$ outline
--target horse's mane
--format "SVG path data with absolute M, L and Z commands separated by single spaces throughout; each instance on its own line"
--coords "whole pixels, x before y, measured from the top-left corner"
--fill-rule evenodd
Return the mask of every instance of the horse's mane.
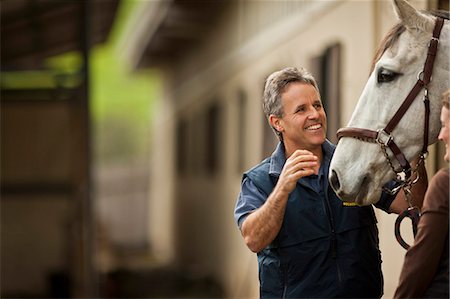
M 403 24 L 399 22 L 393 26 L 384 38 L 378 47 L 375 53 L 374 59 L 373 59 L 371 68 L 370 73 L 372 73 L 374 69 L 376 63 L 381 57 L 387 49 L 391 47 L 398 39 L 399 37 L 406 29 Z M 439 10 L 434 10 L 432 11 L 422 11 L 424 14 L 442 18 L 448 20 L 450 19 L 450 15 L 449 11 Z

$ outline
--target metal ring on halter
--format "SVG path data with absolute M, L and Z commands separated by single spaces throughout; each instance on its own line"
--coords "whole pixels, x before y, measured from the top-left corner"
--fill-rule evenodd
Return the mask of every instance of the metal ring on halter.
M 423 77 L 422 79 L 424 72 L 422 69 L 417 75 L 417 80 L 419 80 L 423 82 Z
M 411 190 L 411 185 L 407 184 L 406 184 L 403 189 L 404 193 L 405 196 L 408 203 L 410 207 L 412 207 L 411 200 L 412 193 Z
M 377 135 L 376 140 L 379 144 L 381 144 L 385 146 L 389 145 L 387 144 L 392 140 L 394 140 L 394 138 L 383 129 L 381 129 L 377 131 Z M 385 141 L 383 140 L 383 136 L 387 138 L 387 140 Z
M 400 189 L 404 187 L 404 184 L 400 184 L 399 186 L 392 188 L 394 189 L 389 189 L 385 187 L 384 186 L 382 190 L 390 195 L 396 195 Z
M 416 172 L 416 177 L 412 182 L 413 185 L 417 183 L 420 177 L 420 176 L 419 172 Z
M 423 78 L 424 71 L 423 70 L 421 71 L 417 74 L 417 80 L 421 81 L 426 87 L 432 80 L 432 76 L 430 76 L 429 81 L 427 84 L 424 83 Z M 426 88 L 425 90 L 427 90 Z

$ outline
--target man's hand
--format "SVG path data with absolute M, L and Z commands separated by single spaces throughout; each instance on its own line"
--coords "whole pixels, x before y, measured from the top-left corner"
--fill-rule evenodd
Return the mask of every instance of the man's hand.
M 298 180 L 303 177 L 318 173 L 318 157 L 314 155 L 310 152 L 306 150 L 296 150 L 286 161 L 281 173 L 277 184 L 280 189 L 284 192 L 289 194 L 293 191 L 295 187 Z
M 242 225 L 241 232 L 248 247 L 254 252 L 258 252 L 264 248 L 274 240 L 280 229 L 283 221 L 286 206 L 289 195 L 295 188 L 297 181 L 302 177 L 310 175 L 318 172 L 318 158 L 310 152 L 305 150 L 297 150 L 288 158 L 283 168 L 278 181 L 274 189 L 264 204 L 248 216 L 244 221 Z

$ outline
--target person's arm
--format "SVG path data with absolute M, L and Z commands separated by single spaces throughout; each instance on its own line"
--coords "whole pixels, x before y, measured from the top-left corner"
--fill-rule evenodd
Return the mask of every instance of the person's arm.
M 419 165 L 418 170 L 419 179 L 417 183 L 413 185 L 411 192 L 412 198 L 412 205 L 417 207 L 421 210 L 426 190 L 428 186 L 428 179 L 426 169 L 423 162 Z M 403 190 L 400 190 L 392 203 L 389 208 L 389 213 L 394 213 L 399 214 L 405 210 L 409 208 L 408 202 L 407 201 Z M 418 162 L 415 159 L 412 163 L 413 166 Z
M 448 215 L 449 178 L 448 171 L 446 175 L 440 173 L 430 182 L 430 189 L 426 194 L 423 207 L 423 214 L 419 222 L 417 234 L 414 241 L 414 245 L 409 248 L 406 254 L 400 277 L 399 284 L 395 293 L 395 298 L 417 298 L 422 297 L 436 274 L 441 256 L 444 248 L 444 244 L 448 235 L 448 226 L 449 228 Z
M 275 187 L 263 205 L 247 216 L 242 224 L 241 231 L 246 244 L 251 251 L 258 252 L 262 250 L 274 240 L 280 230 L 284 217 L 287 201 L 290 193 L 294 190 L 298 180 L 302 177 L 312 175 L 318 163 L 317 158 L 308 151 L 300 150 L 296 150 L 287 160 L 285 164 Z

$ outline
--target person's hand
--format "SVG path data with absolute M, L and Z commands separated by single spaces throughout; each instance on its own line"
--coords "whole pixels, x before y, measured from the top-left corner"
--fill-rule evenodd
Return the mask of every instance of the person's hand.
M 294 189 L 298 180 L 303 177 L 311 175 L 318 172 L 318 157 L 312 153 L 306 150 L 296 150 L 286 161 L 279 178 L 278 184 L 282 191 L 289 193 L 291 193 Z

